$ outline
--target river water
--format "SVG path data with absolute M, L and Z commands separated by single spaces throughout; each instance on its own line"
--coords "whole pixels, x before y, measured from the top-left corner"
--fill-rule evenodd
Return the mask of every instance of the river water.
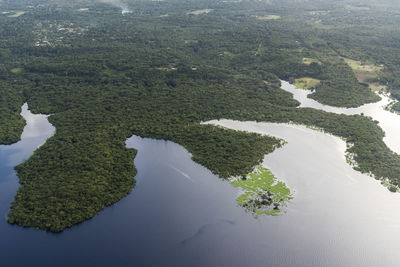
M 357 108 L 341 108 L 324 105 L 312 99 L 307 97 L 312 91 L 297 88 L 293 85 L 286 81 L 281 81 L 281 88 L 293 94 L 294 99 L 298 100 L 301 104 L 299 107 L 308 107 L 334 113 L 350 115 L 363 114 L 371 117 L 379 122 L 379 125 L 385 133 L 384 141 L 389 148 L 400 155 L 400 116 L 385 109 L 385 108 L 392 100 L 388 97 L 384 95 L 380 95 L 382 101 L 363 105 Z
M 209 122 L 234 129 L 251 131 L 276 136 L 287 140 L 288 144 L 265 157 L 263 165 L 269 169 L 293 191 L 294 197 L 282 216 L 261 216 L 258 220 L 236 205 L 237 189 L 214 175 L 210 171 L 191 160 L 191 155 L 182 147 L 172 142 L 133 136 L 126 141 L 127 147 L 139 149 L 134 163 L 138 170 L 137 184 L 132 193 L 114 205 L 105 209 L 92 219 L 58 234 L 12 226 L 0 219 L 0 266 L 215 266 L 400 266 L 397 243 L 400 232 L 400 194 L 391 193 L 377 181 L 352 169 L 344 160 L 345 143 L 336 137 L 296 125 L 230 121 L 223 120 Z M 1 212 L 6 213 L 18 187 L 18 182 L 13 167 L 31 155 L 33 150 L 53 134 L 54 129 L 44 115 L 32 115 L 24 105 L 22 114 L 28 122 L 20 142 L 10 146 L 0 146 L 0 206 Z
M 337 137 L 309 129 L 303 126 L 283 124 L 248 122 L 243 122 L 227 120 L 207 122 L 233 129 L 272 135 L 287 140 L 288 144 L 265 157 L 263 165 L 268 168 L 279 178 L 285 182 L 294 193 L 294 198 L 289 205 L 286 213 L 280 219 L 280 224 L 275 227 L 274 231 L 289 233 L 292 237 L 292 244 L 286 244 L 280 239 L 275 240 L 280 250 L 290 250 L 288 258 L 300 266 L 400 266 L 400 257 L 397 256 L 396 249 L 397 238 L 400 233 L 400 194 L 391 193 L 377 181 L 352 169 L 345 161 L 345 142 Z M 268 224 L 270 218 L 264 218 L 262 223 Z M 298 254 L 290 254 L 297 249 Z

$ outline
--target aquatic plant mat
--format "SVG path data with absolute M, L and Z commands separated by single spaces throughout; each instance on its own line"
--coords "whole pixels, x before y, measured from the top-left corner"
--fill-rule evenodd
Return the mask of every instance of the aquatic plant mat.
M 235 187 L 241 188 L 243 192 L 237 199 L 237 203 L 256 218 L 260 215 L 278 215 L 281 211 L 281 207 L 285 207 L 289 200 L 293 198 L 288 187 L 282 182 L 277 180 L 277 178 L 268 169 L 258 166 L 253 173 L 251 173 L 246 177 L 233 179 L 231 182 Z

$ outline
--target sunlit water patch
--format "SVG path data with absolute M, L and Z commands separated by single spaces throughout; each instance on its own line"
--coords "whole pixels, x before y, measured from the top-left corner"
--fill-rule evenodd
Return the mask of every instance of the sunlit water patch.
M 300 257 L 299 266 L 305 266 L 304 262 L 310 263 L 314 262 L 301 256 L 307 255 L 308 249 L 315 251 L 315 260 L 316 266 L 324 265 L 331 266 L 393 266 L 400 264 L 400 260 L 396 255 L 396 249 L 397 237 L 400 233 L 400 215 L 398 211 L 400 204 L 400 195 L 390 192 L 377 181 L 356 171 L 346 163 L 345 156 L 346 145 L 344 141 L 337 137 L 297 125 L 269 123 L 243 122 L 228 120 L 209 121 L 208 123 L 233 129 L 271 135 L 286 140 L 288 144 L 265 157 L 263 165 L 284 181 L 294 194 L 294 198 L 288 207 L 288 212 L 279 219 L 282 224 L 274 228 L 279 232 L 290 232 L 293 236 L 293 242 L 298 242 L 307 247 L 298 248 L 303 252 Z M 300 230 L 301 233 L 293 233 L 294 229 Z M 288 249 L 292 249 L 297 245 L 291 244 Z
M 21 136 L 21 140 L 15 144 L 9 145 L 0 145 L 0 154 L 3 159 L 5 159 L 7 166 L 12 167 L 22 162 L 30 156 L 37 147 L 44 143 L 46 139 L 54 133 L 55 129 L 47 120 L 48 115 L 36 114 L 32 114 L 28 109 L 28 105 L 25 103 L 22 107 L 21 115 L 23 116 L 26 121 L 26 125 Z

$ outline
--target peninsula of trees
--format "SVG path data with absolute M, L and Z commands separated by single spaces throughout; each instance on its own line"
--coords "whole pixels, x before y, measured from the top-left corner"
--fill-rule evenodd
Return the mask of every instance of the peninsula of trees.
M 87 1 L 44 1 L 39 5 L 29 5 L 29 1 L 8 4 L 0 3 L 0 11 L 25 11 L 18 16 L 0 15 L 0 143 L 7 144 L 17 142 L 25 124 L 19 113 L 21 105 L 26 101 L 34 113 L 52 114 L 48 119 L 56 128 L 56 133 L 25 162 L 16 168 L 21 184 L 8 215 L 8 223 L 58 232 L 90 218 L 103 209 L 130 193 L 135 184 L 136 169 L 132 163 L 137 151 L 125 148 L 125 140 L 132 135 L 170 140 L 182 145 L 193 155 L 193 159 L 222 178 L 247 174 L 281 143 L 278 139 L 201 124 L 201 122 L 215 119 L 253 120 L 271 122 L 291 122 L 319 127 L 354 144 L 348 151 L 354 153 L 360 171 L 374 174 L 378 178 L 387 178 L 395 188 L 400 185 L 400 156 L 392 152 L 383 142 L 384 133 L 374 121 L 362 115 L 345 116 L 307 108 L 296 108 L 300 104 L 280 88 L 280 79 L 294 81 L 299 78 L 309 77 L 319 81 L 311 97 L 324 104 L 346 107 L 353 107 L 380 100 L 371 90 L 368 84 L 380 84 L 400 101 L 400 55 L 398 46 L 400 9 L 366 3 L 363 7 L 355 1 L 314 2 L 272 1 L 267 2 L 250 1 L 232 2 L 208 0 L 194 1 L 166 1 L 133 1 L 129 4 L 133 12 L 122 15 L 121 10 L 106 3 Z M 360 81 L 346 59 L 352 59 L 383 67 L 375 75 Z

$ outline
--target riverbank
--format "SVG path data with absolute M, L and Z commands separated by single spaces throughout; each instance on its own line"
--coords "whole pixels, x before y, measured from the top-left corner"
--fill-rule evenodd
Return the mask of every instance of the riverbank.
M 293 94 L 293 98 L 300 102 L 300 108 L 305 108 L 307 107 L 337 114 L 354 115 L 361 115 L 368 116 L 377 121 L 379 125 L 385 133 L 385 135 L 383 139 L 385 143 L 390 149 L 398 154 L 400 154 L 400 132 L 400 116 L 384 108 L 393 101 L 387 96 L 383 94 L 380 95 L 381 99 L 379 102 L 373 103 L 365 104 L 357 108 L 341 108 L 324 105 L 308 97 L 311 92 L 297 88 L 286 81 L 281 81 L 281 88 L 284 90 Z

